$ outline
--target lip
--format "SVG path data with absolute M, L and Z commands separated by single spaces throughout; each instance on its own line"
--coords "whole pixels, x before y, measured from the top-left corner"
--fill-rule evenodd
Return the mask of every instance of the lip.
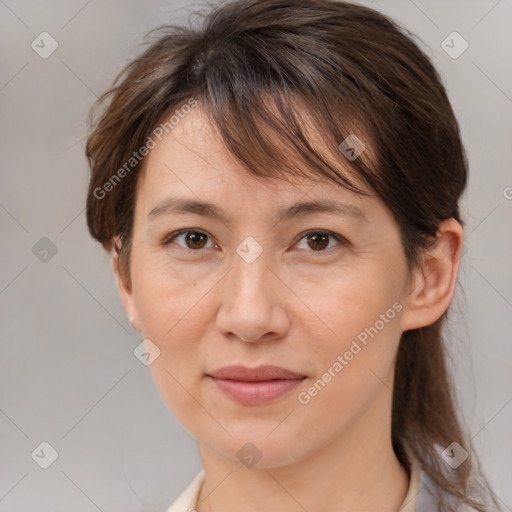
M 226 366 L 207 375 L 218 387 L 223 392 L 232 399 L 243 404 L 260 404 L 269 402 L 287 394 L 300 384 L 307 376 L 292 371 L 281 367 L 270 365 L 260 366 L 252 369 L 242 366 Z

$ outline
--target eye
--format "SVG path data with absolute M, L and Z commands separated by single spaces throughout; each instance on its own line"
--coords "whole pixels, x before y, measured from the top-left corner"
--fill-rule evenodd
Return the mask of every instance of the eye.
M 184 245 L 180 244 L 176 244 L 181 248 L 186 249 L 197 250 L 214 247 L 213 242 L 210 241 L 211 245 L 209 247 L 206 245 L 209 238 L 209 235 L 201 231 L 193 229 L 187 229 L 172 233 L 165 238 L 162 243 L 163 246 L 167 246 L 176 240 L 182 238 L 184 241 Z
M 217 247 L 210 239 L 209 235 L 197 229 L 185 229 L 170 234 L 164 239 L 161 245 L 166 246 L 182 238 L 184 244 L 176 243 L 179 247 L 186 250 L 188 249 L 197 251 L 203 249 Z M 327 251 L 334 248 L 331 243 L 333 240 L 337 241 L 339 246 L 348 246 L 348 241 L 340 235 L 326 231 L 316 230 L 303 234 L 296 246 L 301 249 L 300 245 L 304 240 L 307 245 L 306 250 L 309 248 L 309 252 L 329 252 Z M 210 245 L 207 244 L 210 240 Z
M 325 231 L 318 231 L 311 231 L 302 236 L 297 247 L 300 248 L 299 246 L 302 241 L 305 240 L 308 248 L 315 252 L 327 252 L 328 249 L 333 249 L 330 243 L 332 239 L 336 240 L 340 246 L 347 246 L 348 242 L 345 238 L 340 235 Z

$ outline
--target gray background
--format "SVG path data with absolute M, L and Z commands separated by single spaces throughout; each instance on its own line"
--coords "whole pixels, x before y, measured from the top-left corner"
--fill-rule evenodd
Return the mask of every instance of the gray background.
M 107 255 L 87 234 L 84 211 L 88 169 L 84 155 L 85 120 L 89 106 L 127 60 L 137 54 L 145 31 L 161 23 L 181 21 L 195 4 L 173 1 L 76 0 L 72 1 L 0 0 L 0 56 L 1 182 L 0 205 L 1 253 L 0 288 L 2 351 L 0 362 L 0 511 L 158 511 L 169 505 L 201 467 L 194 438 L 181 427 L 160 398 L 149 371 L 132 353 L 142 338 L 131 329 L 117 294 Z M 363 2 L 400 20 L 429 46 L 428 50 L 443 77 L 461 127 L 470 162 L 471 182 L 463 203 L 467 239 L 449 333 L 457 384 L 465 415 L 485 471 L 508 511 L 512 505 L 512 380 L 512 236 L 512 176 L 510 170 L 512 146 L 511 1 L 388 1 Z M 48 31 L 60 46 L 48 59 L 42 59 L 30 46 L 42 31 Z M 455 60 L 444 51 L 440 43 L 455 30 L 469 43 L 469 48 Z M 30 456 L 43 440 L 58 451 L 58 459 L 45 471 Z M 43 236 L 51 240 L 58 252 L 40 253 Z

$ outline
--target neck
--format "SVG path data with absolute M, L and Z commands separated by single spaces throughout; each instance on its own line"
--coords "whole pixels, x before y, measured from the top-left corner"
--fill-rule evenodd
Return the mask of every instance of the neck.
M 312 512 L 335 510 L 339 512 L 352 512 L 356 510 L 387 512 L 396 512 L 402 504 L 407 493 L 409 482 L 407 471 L 399 462 L 392 448 L 390 430 L 391 419 L 390 415 L 391 405 L 389 396 L 383 396 L 353 424 L 345 427 L 332 441 L 325 444 L 322 449 L 292 464 L 276 467 L 258 468 L 258 464 L 250 469 L 220 456 L 202 443 L 198 443 L 205 475 L 205 483 L 198 497 L 196 508 L 198 512 L 233 512 L 242 510 L 250 512 L 290 511 L 305 510 Z M 389 390 L 383 387 L 383 391 L 389 395 Z

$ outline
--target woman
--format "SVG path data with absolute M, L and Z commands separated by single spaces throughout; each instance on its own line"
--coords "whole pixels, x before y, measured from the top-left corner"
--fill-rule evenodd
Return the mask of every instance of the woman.
M 155 42 L 119 74 L 111 88 L 98 100 L 108 106 L 94 122 L 86 149 L 92 171 L 87 204 L 87 218 L 90 234 L 110 252 L 121 298 L 133 327 L 142 333 L 146 360 L 165 403 L 197 441 L 203 468 L 168 511 L 294 510 L 379 511 L 485 510 L 495 500 L 479 481 L 475 454 L 459 420 L 446 366 L 441 328 L 454 294 L 464 235 L 458 204 L 467 182 L 467 163 L 456 120 L 441 80 L 428 59 L 399 25 L 374 10 L 355 4 L 325 0 L 253 0 L 229 2 L 211 10 L 198 27 L 162 26 Z

